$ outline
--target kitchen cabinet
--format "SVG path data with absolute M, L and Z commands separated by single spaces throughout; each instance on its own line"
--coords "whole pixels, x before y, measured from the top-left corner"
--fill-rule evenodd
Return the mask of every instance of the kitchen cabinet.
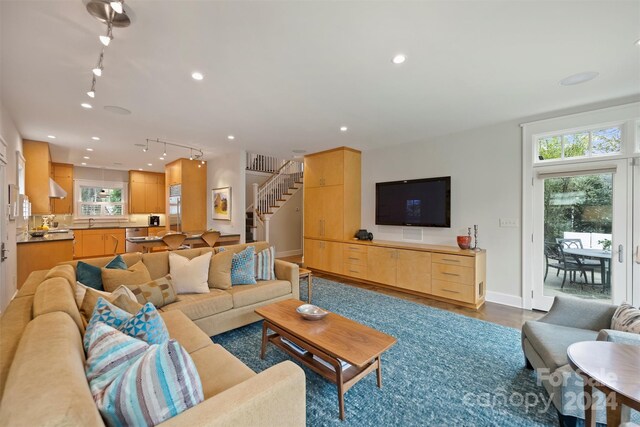
M 73 261 L 74 242 L 71 238 L 67 240 L 58 240 L 18 243 L 16 248 L 17 254 L 17 285 L 18 289 L 22 286 L 31 272 L 41 270 L 47 270 L 62 262 Z
M 93 229 L 74 230 L 75 239 L 74 258 L 80 258 L 95 257 L 112 255 L 125 253 L 126 245 L 125 229 L 121 228 L 109 228 L 107 229 L 97 228 Z
M 51 210 L 53 214 L 73 214 L 74 201 L 73 192 L 73 164 L 57 163 L 51 163 L 51 178 L 63 188 L 67 193 L 67 197 L 61 199 L 51 198 Z
M 23 142 L 23 154 L 25 158 L 25 193 L 29 198 L 32 214 L 37 215 L 44 215 L 51 214 L 51 200 L 49 197 L 49 181 L 51 177 L 51 169 L 52 165 L 48 142 L 25 140 Z
M 207 165 L 197 160 L 191 160 L 182 158 L 170 163 L 165 166 L 165 180 L 167 188 L 168 186 L 180 184 L 180 195 L 181 215 L 180 222 L 182 231 L 202 231 L 207 229 Z M 168 215 L 168 220 L 170 226 L 175 226 L 175 219 Z M 169 213 L 168 206 L 165 211 Z
M 165 184 L 165 174 L 160 173 L 133 171 L 129 171 L 129 213 L 138 214 L 165 213 L 165 193 L 166 189 Z

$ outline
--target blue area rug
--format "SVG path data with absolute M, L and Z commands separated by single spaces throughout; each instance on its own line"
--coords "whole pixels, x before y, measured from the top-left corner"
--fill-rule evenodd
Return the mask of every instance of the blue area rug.
M 319 306 L 377 329 L 395 337 L 399 342 L 382 356 L 383 389 L 376 388 L 375 373 L 369 374 L 345 394 L 345 421 L 339 421 L 336 386 L 305 368 L 307 383 L 307 425 L 312 426 L 545 426 L 557 425 L 557 414 L 543 387 L 536 384 L 534 372 L 524 369 L 524 360 L 520 345 L 520 331 L 381 294 L 314 277 L 313 303 Z M 259 372 L 289 358 L 272 344 L 268 346 L 265 360 L 260 360 L 261 321 L 214 337 L 214 342 L 219 343 L 255 371 Z M 306 281 L 301 282 L 301 299 L 306 300 Z

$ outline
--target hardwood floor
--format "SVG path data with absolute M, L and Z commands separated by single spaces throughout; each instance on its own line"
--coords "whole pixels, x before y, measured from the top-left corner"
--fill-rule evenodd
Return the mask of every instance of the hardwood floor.
M 451 304 L 419 296 L 408 294 L 383 287 L 377 286 L 327 274 L 314 272 L 314 276 L 340 282 L 348 285 L 378 292 L 444 310 L 513 328 L 520 329 L 524 323 L 529 320 L 535 320 L 543 316 L 545 313 L 516 308 L 490 302 L 486 302 L 479 310 L 475 310 L 461 307 Z M 280 258 L 286 261 L 299 264 L 302 261 L 301 256 L 293 256 Z

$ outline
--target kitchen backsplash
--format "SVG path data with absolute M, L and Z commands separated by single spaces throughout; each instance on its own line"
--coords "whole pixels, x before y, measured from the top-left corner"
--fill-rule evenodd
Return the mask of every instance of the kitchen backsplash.
M 145 214 L 130 214 L 127 217 L 115 220 L 111 219 L 96 219 L 94 223 L 95 225 L 132 226 L 148 226 L 149 215 Z M 72 215 L 46 215 L 50 217 L 53 216 L 53 223 L 58 222 L 58 228 L 68 228 L 68 227 L 85 225 L 88 223 L 88 219 L 77 219 Z M 29 227 L 32 228 L 42 225 L 43 215 L 33 215 L 29 221 Z M 162 214 L 157 214 L 160 218 L 160 226 L 165 226 L 166 215 Z

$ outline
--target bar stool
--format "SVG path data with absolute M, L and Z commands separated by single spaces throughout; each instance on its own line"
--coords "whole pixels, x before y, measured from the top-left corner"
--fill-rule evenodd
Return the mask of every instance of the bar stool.
M 201 238 L 205 243 L 207 246 L 213 248 L 216 243 L 220 237 L 220 232 L 218 231 L 205 231 L 201 236 Z
M 187 235 L 183 233 L 173 233 L 169 234 L 165 234 L 162 238 L 163 243 L 164 243 L 169 251 L 175 250 L 182 249 L 182 245 L 186 239 Z

